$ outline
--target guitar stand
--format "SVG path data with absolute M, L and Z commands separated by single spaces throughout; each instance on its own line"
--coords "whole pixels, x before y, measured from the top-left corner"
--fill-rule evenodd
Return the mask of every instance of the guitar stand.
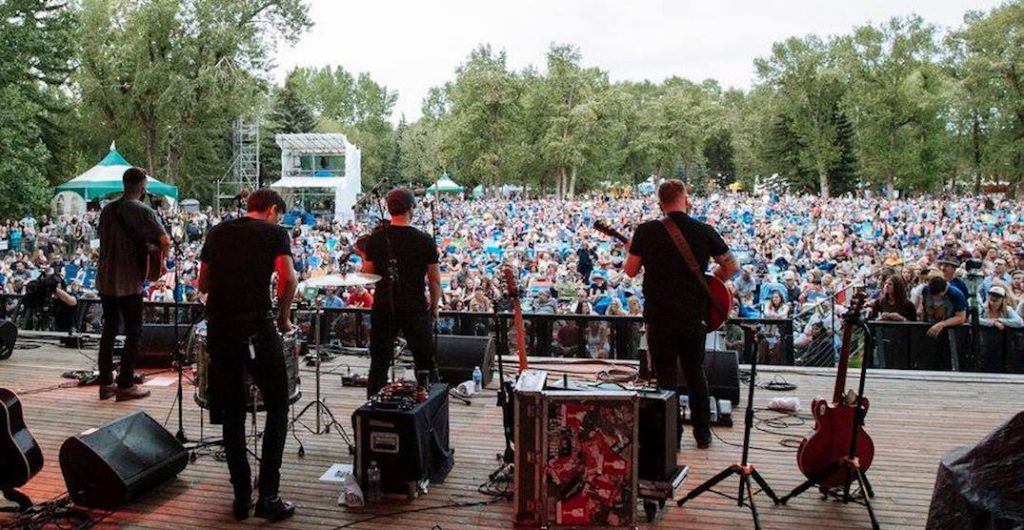
M 749 453 L 751 432 L 753 427 L 753 405 L 754 393 L 757 370 L 757 356 L 755 335 L 760 335 L 759 331 L 743 325 L 745 347 L 751 358 L 751 374 L 748 389 L 747 406 L 744 423 L 744 437 L 741 461 L 726 468 L 713 477 L 697 487 L 677 502 L 677 506 L 682 506 L 687 502 L 709 491 L 736 501 L 739 507 L 748 506 L 751 512 L 755 528 L 759 530 L 761 527 L 758 510 L 754 501 L 754 495 L 759 492 L 764 492 L 776 505 L 780 504 L 780 500 L 765 480 L 749 461 Z M 740 475 L 738 492 L 735 497 L 712 490 L 717 484 L 733 475 Z M 761 489 L 757 492 L 753 491 L 751 481 L 756 482 Z
M 25 494 L 16 488 L 10 488 L 1 490 L 2 497 L 18 505 L 15 507 L 8 507 L 0 508 L 0 513 L 20 513 L 29 510 L 33 505 L 31 499 Z
M 846 479 L 843 486 L 832 488 L 818 487 L 823 499 L 833 498 L 847 504 L 852 502 L 864 506 L 867 510 L 873 529 L 878 530 L 880 526 L 873 509 L 870 499 L 874 497 L 874 491 L 857 456 L 857 443 L 866 412 L 862 405 L 865 388 L 867 366 L 870 362 L 872 345 L 870 328 L 859 318 L 854 322 L 864 332 L 864 353 L 861 365 L 860 378 L 857 396 L 856 412 L 853 416 L 853 428 L 851 432 L 850 450 L 848 454 L 838 459 L 816 476 L 805 481 L 779 500 L 784 506 L 790 499 L 800 495 L 839 470 L 846 469 Z M 859 488 L 851 494 L 851 485 L 855 480 Z

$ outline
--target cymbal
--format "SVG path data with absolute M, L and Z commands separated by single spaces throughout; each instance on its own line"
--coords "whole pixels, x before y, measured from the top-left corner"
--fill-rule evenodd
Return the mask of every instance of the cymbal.
M 327 275 L 312 278 L 302 282 L 300 288 L 328 288 L 371 285 L 381 280 L 381 276 L 378 275 L 355 272 L 355 273 Z

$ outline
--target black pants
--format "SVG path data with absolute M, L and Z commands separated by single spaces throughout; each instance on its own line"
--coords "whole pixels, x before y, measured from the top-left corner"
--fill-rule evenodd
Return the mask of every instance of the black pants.
M 125 342 L 120 359 L 117 381 L 117 386 L 124 389 L 131 388 L 134 384 L 134 365 L 139 349 L 142 331 L 143 294 L 125 296 L 115 296 L 101 295 L 103 314 L 103 324 L 99 352 L 99 383 L 105 386 L 113 383 L 113 358 L 114 340 L 123 322 Z
M 683 334 L 663 326 L 648 324 L 648 345 L 660 389 L 679 392 L 677 363 L 681 365 L 687 385 L 689 404 L 692 420 L 694 436 L 698 443 L 710 442 L 711 437 L 710 424 L 710 409 L 708 384 L 704 369 L 705 341 L 706 333 Z
M 209 322 L 208 339 L 211 367 L 209 387 L 211 415 L 216 411 L 221 413 L 226 458 L 236 498 L 247 498 L 251 493 L 251 472 L 246 451 L 245 422 L 249 392 L 244 376 L 248 372 L 259 389 L 266 412 L 266 422 L 264 430 L 259 481 L 260 497 L 269 497 L 279 494 L 280 470 L 287 431 L 288 413 L 288 383 L 282 341 L 272 318 L 243 322 Z
M 394 341 L 398 333 L 402 332 L 413 355 L 418 380 L 424 379 L 428 382 L 438 381 L 435 356 L 435 346 L 431 329 L 430 317 L 428 311 L 408 312 L 395 312 L 393 316 L 388 310 L 378 310 L 371 312 L 370 350 L 371 364 L 368 379 L 367 397 L 371 397 L 387 384 L 388 373 L 394 354 Z

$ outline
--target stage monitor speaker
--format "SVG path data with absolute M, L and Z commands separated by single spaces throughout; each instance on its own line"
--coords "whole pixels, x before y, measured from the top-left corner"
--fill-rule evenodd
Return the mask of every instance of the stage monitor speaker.
M 474 367 L 479 366 L 482 372 L 484 386 L 490 384 L 493 375 L 491 369 L 495 353 L 495 345 L 493 337 L 487 336 L 438 335 L 437 348 L 437 364 L 442 380 L 453 386 L 472 379 Z
M 145 323 L 143 327 L 141 341 L 136 362 L 137 366 L 148 367 L 159 367 L 164 368 L 172 366 L 175 345 L 173 324 L 165 324 Z M 178 324 L 179 339 L 185 338 L 190 330 L 188 324 Z
M 707 350 L 704 359 L 705 372 L 708 382 L 710 395 L 718 399 L 728 399 L 735 405 L 739 404 L 740 393 L 738 360 L 736 351 L 727 351 Z M 680 371 L 678 379 L 680 387 L 680 394 L 688 394 L 685 379 Z
M 18 334 L 18 328 L 11 320 L 0 320 L 0 360 L 4 360 L 11 357 L 13 353 Z
M 113 510 L 177 476 L 188 464 L 188 455 L 181 443 L 169 432 L 146 413 L 139 411 L 67 439 L 60 448 L 59 457 L 60 465 L 70 497 L 79 506 L 97 509 Z
M 641 391 L 639 406 L 639 451 L 638 474 L 640 480 L 661 481 L 670 480 L 677 470 L 679 406 L 678 394 L 671 391 Z

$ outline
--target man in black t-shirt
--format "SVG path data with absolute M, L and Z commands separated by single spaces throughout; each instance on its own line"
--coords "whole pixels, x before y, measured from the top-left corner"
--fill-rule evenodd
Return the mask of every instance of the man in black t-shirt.
M 259 494 L 255 514 L 273 521 L 286 518 L 294 514 L 294 506 L 279 497 L 280 469 L 287 429 L 288 395 L 287 373 L 280 333 L 291 332 L 290 308 L 297 284 L 292 261 L 290 239 L 286 230 L 277 224 L 286 205 L 277 192 L 262 188 L 248 196 L 246 216 L 219 224 L 210 230 L 201 252 L 199 291 L 207 294 L 208 342 L 210 361 L 208 380 L 208 405 L 212 420 L 222 420 L 225 451 L 234 491 L 234 515 L 239 520 L 247 518 L 251 504 L 251 475 L 245 444 L 245 420 L 247 397 L 244 375 L 247 371 L 258 386 L 267 415 L 264 433 L 259 482 Z M 276 272 L 277 311 L 275 316 L 269 293 L 272 275 Z
M 421 384 L 437 381 L 435 350 L 431 334 L 431 324 L 436 321 L 441 292 L 437 247 L 433 237 L 410 226 L 415 204 L 413 193 L 399 187 L 388 193 L 386 200 L 391 219 L 390 223 L 366 238 L 363 272 L 381 275 L 382 279 L 376 287 L 371 315 L 370 351 L 371 361 L 367 392 L 369 397 L 375 395 L 387 382 L 387 373 L 391 363 L 395 337 L 401 330 L 413 354 L 417 378 Z M 425 292 L 429 286 L 429 305 Z
M 655 367 L 659 388 L 677 391 L 677 364 L 681 363 L 688 390 L 696 440 L 699 448 L 707 448 L 711 442 L 708 384 L 704 370 L 706 323 L 710 301 L 699 281 L 688 267 L 661 220 L 647 222 L 638 226 L 629 245 L 629 255 L 624 265 L 624 271 L 633 278 L 644 268 L 643 291 L 645 300 L 644 317 L 647 328 L 648 347 Z M 740 267 L 722 238 L 714 228 L 687 215 L 691 205 L 684 184 L 677 180 L 666 180 L 658 189 L 659 206 L 668 218 L 677 225 L 704 274 L 710 258 L 720 265 L 713 274 L 724 281 L 732 277 Z

